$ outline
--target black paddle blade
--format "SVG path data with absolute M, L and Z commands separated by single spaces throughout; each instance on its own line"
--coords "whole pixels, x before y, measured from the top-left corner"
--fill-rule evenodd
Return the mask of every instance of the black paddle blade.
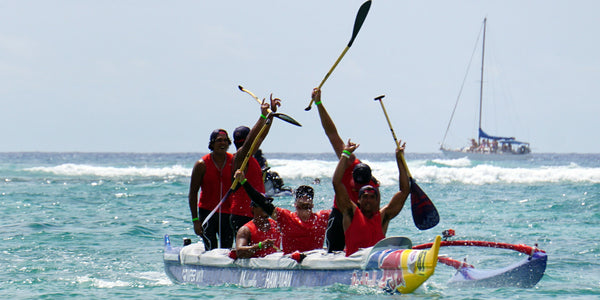
M 303 110 L 307 111 L 310 111 L 311 110 L 311 106 L 310 105 Z
M 372 0 L 368 0 L 361 5 L 357 14 L 354 25 L 352 36 L 347 46 L 350 47 L 353 43 L 365 20 L 370 8 Z
M 411 207 L 414 222 L 417 228 L 421 230 L 426 230 L 435 227 L 439 222 L 440 218 L 436 208 L 432 202 L 422 189 L 417 185 L 413 178 L 410 178 Z
M 282 113 L 274 113 L 274 117 L 276 117 L 282 120 L 297 126 L 301 127 L 302 125 L 294 119 L 291 117 Z

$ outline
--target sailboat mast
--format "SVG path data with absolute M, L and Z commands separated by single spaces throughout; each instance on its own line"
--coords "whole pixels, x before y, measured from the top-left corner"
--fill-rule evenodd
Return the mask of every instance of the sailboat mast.
M 480 91 L 479 112 L 479 125 L 478 140 L 478 144 L 481 144 L 481 136 L 480 136 L 482 121 L 482 105 L 483 93 L 484 67 L 485 45 L 486 24 L 487 18 L 484 18 L 483 29 L 483 34 L 482 53 L 481 60 Z

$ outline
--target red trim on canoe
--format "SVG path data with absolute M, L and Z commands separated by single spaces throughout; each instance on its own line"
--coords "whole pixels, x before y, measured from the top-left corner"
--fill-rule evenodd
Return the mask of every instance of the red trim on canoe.
M 470 268 L 474 268 L 475 267 L 471 265 L 464 262 L 459 261 L 451 258 L 449 257 L 442 256 L 438 256 L 438 262 L 439 262 L 452 267 L 458 270 L 464 267 Z
M 540 252 L 545 253 L 545 251 L 534 247 L 522 244 L 516 245 L 512 244 L 495 242 L 483 241 L 441 241 L 440 246 L 468 246 L 485 247 L 507 249 L 512 250 L 532 256 L 536 252 Z M 439 262 L 449 266 L 453 267 L 458 270 L 464 267 L 475 268 L 471 265 L 448 257 L 438 257 Z M 432 247 L 433 243 L 427 243 L 425 244 L 417 245 L 412 247 L 412 249 L 427 249 Z
M 483 241 L 442 241 L 440 246 L 475 246 L 482 247 L 499 248 L 512 250 L 520 252 L 525 254 L 530 255 L 537 251 L 545 253 L 545 251 L 534 247 L 522 244 L 516 245 L 512 244 L 495 242 Z M 427 243 L 425 244 L 413 246 L 413 249 L 427 249 L 432 247 L 433 243 Z

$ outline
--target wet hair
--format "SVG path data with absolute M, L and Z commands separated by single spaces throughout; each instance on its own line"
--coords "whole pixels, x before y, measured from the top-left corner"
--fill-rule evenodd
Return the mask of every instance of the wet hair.
M 217 138 L 220 134 L 224 134 L 227 137 L 228 145 L 231 145 L 231 141 L 226 130 L 222 129 L 215 129 L 210 135 L 209 145 L 208 146 L 209 150 L 213 151 L 214 149 L 214 144 Z
M 240 126 L 235 129 L 233 133 L 234 145 L 239 149 L 244 143 L 250 131 L 250 128 L 246 126 Z
M 368 184 L 372 177 L 371 169 L 368 165 L 363 163 L 358 163 L 354 168 L 352 172 L 352 175 L 355 183 L 362 184 Z
M 311 199 L 315 198 L 314 197 L 314 189 L 310 186 L 305 185 L 301 185 L 295 190 L 294 195 L 295 193 L 295 198 L 298 198 L 303 196 L 307 196 Z
M 360 199 L 362 195 L 368 191 L 372 191 L 375 192 L 376 195 L 379 200 L 379 196 L 380 198 L 379 192 L 377 188 L 370 185 L 366 185 L 362 187 L 361 187 L 358 194 L 358 195 Z

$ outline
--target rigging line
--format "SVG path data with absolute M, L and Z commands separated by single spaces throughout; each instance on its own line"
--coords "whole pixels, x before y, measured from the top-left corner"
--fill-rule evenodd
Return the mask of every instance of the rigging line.
M 441 147 L 443 147 L 446 138 L 448 133 L 459 101 L 462 94 L 463 89 L 469 73 L 470 68 L 471 70 L 471 65 L 477 49 L 481 35 L 483 31 L 483 26 L 485 25 L 482 25 L 482 27 L 476 40 L 470 60 L 462 83 L 457 97 L 456 100 L 448 125 L 441 143 Z

